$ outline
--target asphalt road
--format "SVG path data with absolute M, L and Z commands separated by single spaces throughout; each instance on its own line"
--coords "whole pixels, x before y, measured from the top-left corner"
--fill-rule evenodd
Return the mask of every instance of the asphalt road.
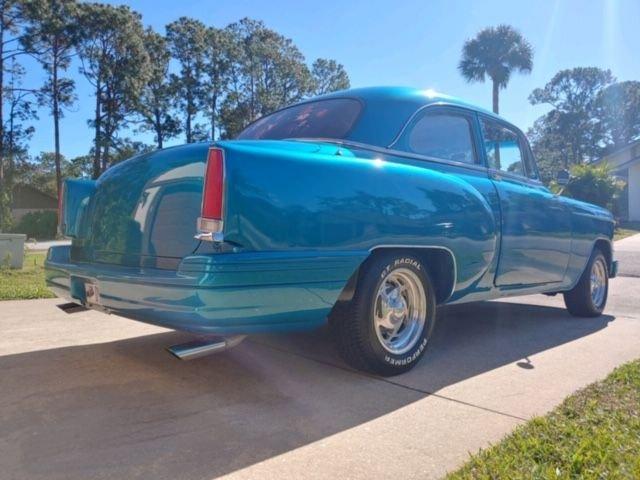
M 0 302 L 0 477 L 4 479 L 102 479 L 106 478 L 209 479 L 218 477 L 275 479 L 324 478 L 437 478 L 462 463 L 473 452 L 494 442 L 530 417 L 547 412 L 575 390 L 605 376 L 613 367 L 640 355 L 640 278 L 613 279 L 607 314 L 595 319 L 572 318 L 565 311 L 560 297 L 531 296 L 441 309 L 429 352 L 411 373 L 386 380 L 352 371 L 338 359 L 324 329 L 307 333 L 251 337 L 232 351 L 190 362 L 180 362 L 162 349 L 187 338 L 182 334 L 91 311 L 68 315 L 56 308 L 56 300 Z

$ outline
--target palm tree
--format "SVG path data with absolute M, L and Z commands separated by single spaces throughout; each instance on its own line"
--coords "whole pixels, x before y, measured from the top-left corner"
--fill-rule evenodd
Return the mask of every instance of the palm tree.
M 499 26 L 486 28 L 480 31 L 475 38 L 466 41 L 462 50 L 462 57 L 458 66 L 459 71 L 468 82 L 480 81 L 484 83 L 486 75 L 491 78 L 493 85 L 493 113 L 499 113 L 499 88 L 506 88 L 512 72 L 517 71 L 521 73 L 531 73 L 532 67 L 533 49 L 526 39 L 513 27 L 506 25 Z

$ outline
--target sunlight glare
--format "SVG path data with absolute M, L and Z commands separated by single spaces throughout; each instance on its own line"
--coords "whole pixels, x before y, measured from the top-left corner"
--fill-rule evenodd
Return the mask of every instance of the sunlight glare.
M 430 88 L 423 91 L 424 95 L 428 98 L 433 98 L 438 96 L 438 93 L 433 89 Z
M 378 158 L 375 158 L 373 161 L 374 166 L 377 168 L 381 168 L 383 167 L 385 163 L 382 159 Z

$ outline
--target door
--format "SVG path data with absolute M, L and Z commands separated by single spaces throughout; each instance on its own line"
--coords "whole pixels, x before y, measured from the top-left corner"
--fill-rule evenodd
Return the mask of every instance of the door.
M 495 281 L 496 286 L 530 285 L 562 281 L 569 261 L 571 244 L 571 233 L 570 212 L 559 198 L 554 195 L 538 180 L 534 160 L 524 135 L 510 125 L 480 114 L 479 119 L 485 157 L 491 178 L 499 197 L 501 214 L 501 239 L 500 256 Z

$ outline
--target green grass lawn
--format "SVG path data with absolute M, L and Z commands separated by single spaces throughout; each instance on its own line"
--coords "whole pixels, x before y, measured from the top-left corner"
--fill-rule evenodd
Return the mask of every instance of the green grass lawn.
M 0 300 L 32 299 L 41 298 L 50 298 L 54 296 L 46 287 L 45 283 L 44 270 L 45 252 L 25 253 L 23 269 L 19 270 L 13 270 L 5 268 L 0 269 Z
M 620 225 L 615 229 L 614 236 L 614 240 L 619 240 L 626 237 L 636 234 L 640 233 L 640 222 L 628 222 Z
M 604 380 L 594 384 L 570 396 L 557 408 L 546 416 L 534 419 L 517 429 L 498 444 L 476 454 L 459 470 L 449 475 L 447 479 L 605 479 L 640 479 L 640 359 L 616 369 Z

